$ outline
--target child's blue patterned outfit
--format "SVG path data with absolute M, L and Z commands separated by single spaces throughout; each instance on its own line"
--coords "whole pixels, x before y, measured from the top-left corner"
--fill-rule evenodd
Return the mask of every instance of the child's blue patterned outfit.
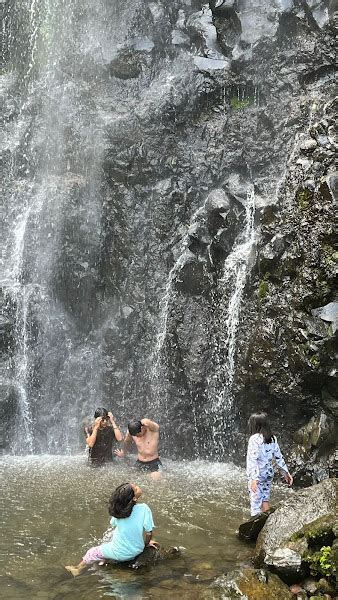
M 261 512 L 262 502 L 270 499 L 271 484 L 274 476 L 273 458 L 282 471 L 288 474 L 288 469 L 278 445 L 276 437 L 273 437 L 273 441 L 268 444 L 264 442 L 263 435 L 258 433 L 251 436 L 249 440 L 247 452 L 247 469 L 248 483 L 250 496 L 251 514 L 253 516 Z M 257 492 L 254 493 L 251 489 L 251 484 L 252 480 L 257 480 Z

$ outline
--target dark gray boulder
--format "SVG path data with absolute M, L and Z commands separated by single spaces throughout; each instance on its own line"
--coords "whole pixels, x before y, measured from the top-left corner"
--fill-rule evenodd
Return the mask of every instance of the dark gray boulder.
M 249 542 L 253 542 L 256 541 L 258 536 L 270 514 L 274 512 L 275 508 L 271 508 L 269 511 L 260 513 L 252 517 L 247 521 L 243 523 L 239 526 L 239 530 L 238 535 L 241 540 Z
M 272 554 L 278 549 L 284 545 L 290 538 L 294 534 L 298 531 L 305 525 L 320 517 L 335 511 L 337 504 L 338 482 L 334 479 L 327 479 L 320 483 L 304 490 L 297 492 L 284 501 L 268 519 L 258 537 L 254 555 L 254 561 L 257 566 L 261 566 L 266 563 L 267 556 L 270 566 L 273 559 L 271 557 L 275 556 L 276 562 L 279 557 Z M 295 564 L 301 561 L 296 555 L 296 550 L 290 550 L 290 558 Z M 281 561 L 286 559 L 285 553 L 280 559 Z
M 250 568 L 245 568 L 238 571 L 231 572 L 219 578 L 212 584 L 211 589 L 202 596 L 203 600 L 286 600 L 292 600 L 294 597 L 287 585 L 281 581 L 277 575 L 268 572 L 264 570 L 257 570 Z
M 180 549 L 176 547 L 162 547 L 160 546 L 156 547 L 150 546 L 146 546 L 142 553 L 138 555 L 135 559 L 129 561 L 117 563 L 116 561 L 110 561 L 108 560 L 104 561 L 104 564 L 111 565 L 125 566 L 131 568 L 136 569 L 153 566 L 159 562 L 165 560 L 175 559 L 180 557 L 181 555 Z

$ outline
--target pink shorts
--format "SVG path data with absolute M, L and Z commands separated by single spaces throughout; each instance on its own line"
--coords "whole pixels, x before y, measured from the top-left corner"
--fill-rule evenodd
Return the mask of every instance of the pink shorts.
M 102 553 L 101 548 L 101 546 L 96 546 L 98 547 L 93 547 L 88 550 L 84 556 L 82 560 L 87 564 L 93 563 L 94 562 L 98 562 L 102 560 L 106 560 Z

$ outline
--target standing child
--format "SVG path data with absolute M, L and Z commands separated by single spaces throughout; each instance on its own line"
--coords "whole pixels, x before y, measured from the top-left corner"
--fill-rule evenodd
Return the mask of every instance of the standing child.
M 110 524 L 114 529 L 113 536 L 111 541 L 89 549 L 86 553 L 81 562 L 76 566 L 66 566 L 65 568 L 75 576 L 80 575 L 91 563 L 103 561 L 106 559 L 119 562 L 132 560 L 144 550 L 145 546 L 157 546 L 156 542 L 151 541 L 154 524 L 151 510 L 148 505 L 143 503 L 137 504 L 137 500 L 141 497 L 142 491 L 137 484 L 124 483 L 116 488 L 110 499 L 109 506 L 109 513 L 112 517 Z
M 274 475 L 274 469 L 272 461 L 274 459 L 280 469 L 284 472 L 287 483 L 291 486 L 293 482 L 293 479 L 289 472 L 279 447 L 276 437 L 272 434 L 266 413 L 251 414 L 248 422 L 250 437 L 247 452 L 247 468 L 248 484 L 250 496 L 251 514 L 253 516 L 259 513 L 269 510 L 269 503 L 271 486 Z

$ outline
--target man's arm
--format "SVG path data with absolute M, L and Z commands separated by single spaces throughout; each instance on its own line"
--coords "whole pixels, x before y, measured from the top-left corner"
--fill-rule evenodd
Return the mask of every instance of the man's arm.
M 97 432 L 99 428 L 102 418 L 103 417 L 97 417 L 95 420 L 93 430 L 90 436 L 86 437 L 86 443 L 91 449 L 95 444 L 97 436 Z
M 141 420 L 141 424 L 148 428 L 149 430 L 154 432 L 158 432 L 160 427 L 159 426 L 156 422 L 151 421 L 150 419 L 145 418 Z
M 128 448 L 129 449 L 131 444 L 133 441 L 132 437 L 128 431 L 123 441 L 122 449 L 118 450 L 114 450 L 114 454 L 119 457 L 121 458 L 125 457 L 128 452 Z

